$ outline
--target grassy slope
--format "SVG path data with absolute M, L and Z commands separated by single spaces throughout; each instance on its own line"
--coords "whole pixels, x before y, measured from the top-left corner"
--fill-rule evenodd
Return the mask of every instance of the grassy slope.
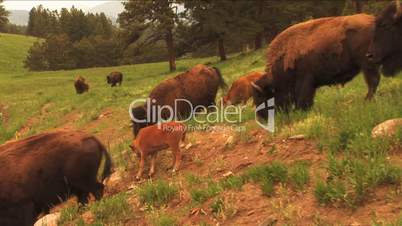
M 128 122 L 127 109 L 130 102 L 137 97 L 145 97 L 154 86 L 164 79 L 175 74 L 167 71 L 167 63 L 158 63 L 124 66 L 109 68 L 96 68 L 68 71 L 42 72 L 29 72 L 22 68 L 21 62 L 29 46 L 35 39 L 27 37 L 0 34 L 0 109 L 3 113 L 3 122 L 0 126 L 0 144 L 15 136 L 16 131 L 21 131 L 21 128 L 28 127 L 21 136 L 25 136 L 49 129 L 61 126 L 70 113 L 81 114 L 79 118 L 73 122 L 75 128 L 84 128 L 102 112 L 106 109 L 112 109 L 115 114 L 123 115 L 122 122 Z M 336 154 L 344 150 L 349 159 L 362 157 L 362 159 L 375 156 L 375 160 L 385 157 L 388 149 L 382 141 L 376 142 L 370 139 L 370 131 L 378 123 L 390 118 L 402 117 L 402 110 L 400 103 L 402 92 L 402 79 L 400 75 L 393 78 L 383 78 L 374 101 L 367 102 L 363 99 L 367 90 L 361 75 L 343 88 L 331 87 L 321 88 L 317 93 L 314 108 L 309 112 L 293 112 L 290 117 L 277 113 L 277 136 L 285 136 L 292 134 L 304 133 L 319 143 L 319 147 Z M 210 62 L 221 69 L 225 78 L 229 83 L 246 72 L 253 70 L 262 70 L 264 66 L 264 59 L 262 50 L 246 55 L 237 55 L 222 63 L 217 63 L 218 58 L 186 59 L 177 61 L 178 71 L 183 71 L 195 64 Z M 125 78 L 122 87 L 113 89 L 107 86 L 105 80 L 105 75 L 113 70 L 123 71 Z M 88 79 L 90 86 L 90 92 L 83 95 L 76 95 L 73 86 L 73 79 L 80 74 Z M 114 127 L 119 130 L 129 130 L 116 123 Z
M 29 123 L 29 131 L 25 135 L 31 134 L 60 125 L 62 117 L 72 111 L 85 114 L 79 123 L 83 126 L 88 121 L 99 115 L 100 111 L 106 107 L 118 109 L 118 111 L 126 111 L 131 101 L 138 97 L 145 97 L 154 86 L 162 80 L 174 75 L 167 71 L 167 63 L 156 63 L 108 68 L 95 68 L 79 70 L 46 72 L 27 72 L 19 62 L 23 60 L 29 45 L 32 44 L 33 38 L 12 35 L 2 34 L 0 38 L 0 47 L 3 55 L 0 59 L 0 91 L 1 97 L 0 104 L 7 107 L 7 122 L 0 127 L 0 144 L 14 136 L 16 132 Z M 237 77 L 247 71 L 256 67 L 262 67 L 262 60 L 259 54 L 253 54 L 245 58 L 240 57 L 242 64 L 238 64 L 239 60 L 233 60 L 218 65 L 226 77 Z M 117 89 L 112 89 L 105 83 L 105 76 L 112 70 L 120 70 L 125 76 L 123 86 Z M 90 85 L 90 93 L 80 96 L 76 95 L 73 86 L 73 80 L 78 75 L 82 75 L 87 79 Z M 183 71 L 197 63 L 216 62 L 218 58 L 206 58 L 202 59 L 186 59 L 177 61 L 178 71 Z M 44 106 L 48 106 L 46 117 L 40 117 Z M 6 59 L 8 55 L 13 56 L 12 60 Z M 35 120 L 31 119 L 36 116 Z

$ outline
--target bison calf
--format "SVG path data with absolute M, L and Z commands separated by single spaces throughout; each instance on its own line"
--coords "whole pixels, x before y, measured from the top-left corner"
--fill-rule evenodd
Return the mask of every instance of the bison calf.
M 223 104 L 226 105 L 232 105 L 230 104 L 236 105 L 242 103 L 242 104 L 246 104 L 249 98 L 252 97 L 253 92 L 252 88 L 251 83 L 254 82 L 260 78 L 264 75 L 264 72 L 251 72 L 241 77 L 233 83 L 227 95 L 223 97 Z
M 0 225 L 32 225 L 37 217 L 42 213 L 47 213 L 51 207 L 67 199 L 72 195 L 76 195 L 80 203 L 84 204 L 87 203 L 89 194 L 93 194 L 96 199 L 100 199 L 103 194 L 104 185 L 97 180 L 97 174 L 101 164 L 102 157 L 105 158 L 104 168 L 101 176 L 102 180 L 109 176 L 111 172 L 111 159 L 104 146 L 100 141 L 93 136 L 80 132 L 62 131 L 37 135 L 23 140 L 7 143 L 0 146 Z
M 135 152 L 139 159 L 140 159 L 139 170 L 136 176 L 137 180 L 141 178 L 144 170 L 144 166 L 146 158 L 150 155 L 151 157 L 151 166 L 149 174 L 150 178 L 154 174 L 155 170 L 155 163 L 156 157 L 158 152 L 171 147 L 174 159 L 173 164 L 173 173 L 179 169 L 181 161 L 181 154 L 179 145 L 180 141 L 184 141 L 185 138 L 186 128 L 184 124 L 176 122 L 167 122 L 169 123 L 164 123 L 152 125 L 144 128 L 140 130 L 136 138 L 130 146 L 133 152 Z
M 106 80 L 107 78 L 107 83 L 112 85 L 110 86 L 113 87 L 117 85 L 115 84 L 119 84 L 120 87 L 123 79 L 123 74 L 120 72 L 111 72 L 108 76 L 107 74 Z
M 89 90 L 89 86 L 86 82 L 84 78 L 80 76 L 78 76 L 75 81 L 74 84 L 74 88 L 75 86 L 76 92 L 77 94 L 81 94 L 88 91 Z

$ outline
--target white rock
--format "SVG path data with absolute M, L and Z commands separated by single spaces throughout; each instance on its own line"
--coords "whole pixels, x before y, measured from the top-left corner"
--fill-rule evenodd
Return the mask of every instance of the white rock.
M 192 147 L 192 143 L 188 143 L 185 147 L 186 150 L 190 149 Z
M 56 226 L 58 225 L 57 222 L 60 216 L 60 212 L 55 212 L 57 213 L 53 213 L 46 215 L 37 221 L 34 225 L 35 226 Z
M 122 181 L 123 177 L 123 173 L 121 171 L 117 171 L 113 173 L 112 174 L 109 178 L 108 177 L 105 181 L 105 185 L 108 187 L 113 187 L 118 184 L 118 183 Z
M 228 172 L 223 174 L 222 176 L 226 178 L 227 177 L 234 175 L 232 171 L 228 171 Z
M 395 134 L 399 128 L 402 128 L 402 118 L 398 118 L 396 119 L 391 119 L 379 124 L 375 127 L 374 128 L 371 133 L 372 137 L 375 138 L 387 136 L 391 136 L 395 135 Z
M 300 135 L 295 135 L 288 138 L 288 139 L 293 140 L 301 140 L 305 139 L 305 135 L 303 134 L 298 134 Z
M 226 141 L 225 144 L 226 145 L 230 145 L 234 143 L 234 137 L 233 136 L 229 136 Z

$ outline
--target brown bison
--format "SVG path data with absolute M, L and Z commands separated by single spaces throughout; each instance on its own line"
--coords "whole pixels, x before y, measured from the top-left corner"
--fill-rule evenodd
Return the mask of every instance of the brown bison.
M 180 141 L 184 141 L 185 138 L 186 128 L 184 124 L 176 122 L 168 122 L 166 123 L 156 124 L 141 129 L 138 134 L 136 138 L 130 146 L 133 152 L 136 153 L 140 161 L 139 166 L 139 170 L 136 176 L 137 181 L 143 175 L 145 161 L 148 156 L 151 156 L 151 167 L 149 173 L 149 177 L 152 177 L 155 171 L 155 163 L 158 152 L 165 149 L 170 148 L 172 149 L 174 159 L 173 164 L 173 172 L 175 172 L 179 169 L 181 161 Z
M 367 55 L 372 62 L 382 65 L 382 71 L 385 76 L 393 76 L 397 74 L 402 68 L 402 9 L 400 1 L 396 0 L 396 1 L 391 3 L 385 8 L 383 12 L 376 17 L 375 21 L 375 25 L 373 39 L 369 51 Z
M 80 132 L 59 131 L 41 134 L 23 140 L 7 143 L 0 146 L 0 225 L 32 225 L 40 213 L 47 213 L 51 207 L 65 200 L 72 195 L 76 195 L 80 203 L 86 204 L 90 193 L 94 195 L 96 199 L 102 198 L 104 185 L 97 180 L 97 174 L 103 155 L 105 158 L 105 162 L 103 171 L 101 176 L 102 180 L 109 176 L 111 172 L 111 159 L 107 151 L 100 141 L 93 136 Z
M 74 85 L 77 94 L 81 94 L 88 91 L 89 87 L 89 86 L 86 82 L 84 78 L 80 76 L 78 76 L 75 80 Z
M 107 78 L 107 83 L 112 85 L 110 86 L 113 87 L 117 85 L 115 84 L 119 84 L 120 87 L 123 79 L 123 74 L 120 72 L 111 72 L 108 76 L 107 74 L 106 80 Z
M 227 95 L 223 97 L 223 104 L 226 105 L 232 105 L 230 104 L 236 105 L 242 103 L 242 104 L 246 104 L 249 98 L 252 97 L 252 89 L 251 82 L 254 82 L 262 77 L 265 73 L 263 72 L 251 72 L 241 77 L 234 82 L 229 90 L 229 91 Z
M 215 99 L 219 87 L 225 87 L 225 82 L 218 68 L 212 68 L 199 64 L 189 70 L 174 77 L 166 80 L 162 82 L 152 90 L 149 96 L 150 103 L 143 106 L 139 106 L 131 109 L 131 116 L 133 123 L 133 132 L 135 136 L 137 135 L 139 130 L 144 127 L 155 123 L 162 119 L 169 119 L 173 120 L 175 115 L 179 119 L 184 119 L 190 116 L 196 110 L 196 106 L 210 107 L 215 105 Z M 172 111 L 166 108 L 170 107 Z
M 380 81 L 380 75 L 378 71 L 378 66 L 369 62 L 366 55 L 372 37 L 374 25 L 374 17 L 366 14 L 359 14 L 350 16 L 331 17 L 312 20 L 294 25 L 279 34 L 268 47 L 267 56 L 266 76 L 255 82 L 253 92 L 254 101 L 258 105 L 275 96 L 275 103 L 278 108 L 287 111 L 293 105 L 298 109 L 307 109 L 312 107 L 316 89 L 322 86 L 327 85 L 344 84 L 351 80 L 362 70 L 368 87 L 367 99 L 372 98 Z M 260 116 L 266 116 L 268 110 L 262 110 L 258 112 Z

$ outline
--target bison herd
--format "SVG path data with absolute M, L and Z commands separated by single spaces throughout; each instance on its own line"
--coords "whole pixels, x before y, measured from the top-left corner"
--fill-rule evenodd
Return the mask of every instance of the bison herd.
M 295 109 L 307 110 L 312 106 L 317 88 L 327 85 L 346 84 L 362 71 L 368 87 L 366 99 L 372 99 L 380 82 L 380 71 L 386 76 L 393 76 L 402 69 L 402 10 L 400 2 L 396 0 L 387 7 L 376 17 L 364 14 L 316 19 L 294 25 L 279 34 L 268 47 L 266 72 L 253 72 L 234 82 L 228 93 L 223 99 L 223 105 L 244 104 L 251 96 L 256 106 L 274 97 L 278 109 L 286 112 Z M 90 193 L 97 199 L 101 198 L 104 190 L 103 180 L 110 175 L 112 164 L 110 156 L 102 143 L 95 137 L 82 132 L 72 131 L 60 131 L 41 134 L 17 141 L 10 142 L 0 145 L 0 225 L 33 225 L 38 216 L 48 212 L 51 207 L 74 195 L 80 203 L 87 204 Z M 158 151 L 171 148 L 174 154 L 173 171 L 178 170 L 181 162 L 180 141 L 184 140 L 186 132 L 185 125 L 174 121 L 172 117 L 173 112 L 180 119 L 188 117 L 191 112 L 187 105 L 177 104 L 174 112 L 163 110 L 158 118 L 153 109 L 145 105 L 133 107 L 130 112 L 133 125 L 133 133 L 135 138 L 130 146 L 139 159 L 139 170 L 135 178 L 139 179 L 142 175 L 146 158 L 151 155 L 151 164 L 150 177 L 155 173 L 155 161 Z M 151 91 L 149 97 L 153 106 L 174 106 L 177 99 L 185 99 L 193 105 L 208 108 L 214 106 L 218 89 L 226 86 L 220 69 L 199 64 L 183 73 L 162 82 Z M 123 73 L 113 72 L 107 76 L 107 83 L 113 87 L 122 83 Z M 73 83 L 78 94 L 88 91 L 89 87 L 85 79 L 80 76 Z M 161 119 L 173 121 L 155 125 Z M 259 116 L 266 117 L 267 112 L 259 111 Z M 97 179 L 98 170 L 102 170 L 100 180 Z

